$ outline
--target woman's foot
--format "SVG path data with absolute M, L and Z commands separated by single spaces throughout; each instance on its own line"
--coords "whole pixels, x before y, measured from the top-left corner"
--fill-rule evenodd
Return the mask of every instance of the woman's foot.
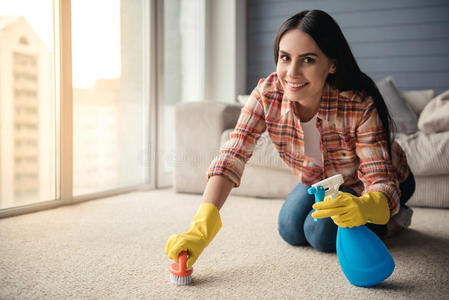
M 387 224 L 387 232 L 384 238 L 385 239 L 387 239 L 398 235 L 401 233 L 406 229 L 397 223 L 392 219 L 390 219 L 390 220 Z
M 409 227 L 411 223 L 411 219 L 413 214 L 413 210 L 410 208 L 406 206 L 402 206 L 397 214 L 393 216 L 387 224 L 387 233 L 385 237 L 384 236 L 385 239 L 393 237 L 399 235 Z

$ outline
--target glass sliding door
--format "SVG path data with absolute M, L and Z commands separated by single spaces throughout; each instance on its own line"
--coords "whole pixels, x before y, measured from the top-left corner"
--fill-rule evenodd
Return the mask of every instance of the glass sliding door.
M 172 0 L 163 2 L 161 13 L 163 17 L 163 31 L 160 35 L 163 46 L 159 48 L 161 52 L 160 58 L 162 63 L 159 67 L 163 70 L 160 80 L 159 106 L 158 113 L 159 118 L 158 125 L 158 187 L 168 186 L 172 184 L 171 179 L 175 161 L 175 122 L 174 117 L 175 105 L 180 102 L 197 101 L 203 100 L 204 96 L 205 36 L 205 0 Z
M 72 59 L 73 81 L 73 192 L 75 196 L 141 185 L 149 182 L 150 167 L 149 152 L 149 95 L 148 60 L 149 56 L 148 43 L 149 35 L 148 20 L 149 14 L 148 1 L 140 0 L 133 1 L 107 0 L 72 0 Z
M 0 209 L 15 207 L 56 199 L 59 197 L 57 178 L 57 146 L 59 142 L 56 133 L 56 106 L 55 73 L 53 0 L 15 0 L 15 1 L 0 1 L 0 141 Z

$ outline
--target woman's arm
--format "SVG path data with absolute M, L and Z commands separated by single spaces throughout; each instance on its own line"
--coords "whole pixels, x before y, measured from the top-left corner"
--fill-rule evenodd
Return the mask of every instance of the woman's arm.
M 189 257 L 187 261 L 187 268 L 193 265 L 204 249 L 211 242 L 222 226 L 219 210 L 223 205 L 233 187 L 238 187 L 246 163 L 252 155 L 258 139 L 266 129 L 264 109 L 260 99 L 260 94 L 256 88 L 251 95 L 250 98 L 242 109 L 236 126 L 234 130 L 230 135 L 230 139 L 223 145 L 219 155 L 212 162 L 207 173 L 208 177 L 208 181 L 203 196 L 203 201 L 198 210 L 191 224 L 189 231 L 181 234 L 170 236 L 165 247 L 165 251 L 170 259 L 177 261 L 179 254 L 183 251 L 188 251 Z
M 209 178 L 207 185 L 203 194 L 203 201 L 205 202 L 214 204 L 218 210 L 220 210 L 227 198 L 230 192 L 234 186 L 234 183 L 232 182 L 224 176 L 220 176 L 216 175 Z
M 400 191 L 396 173 L 391 161 L 388 151 L 387 142 L 387 135 L 386 135 L 376 108 L 372 99 L 367 97 L 368 103 L 363 115 L 357 127 L 356 134 L 356 138 L 355 151 L 360 160 L 358 174 L 365 187 L 364 193 L 373 191 L 380 192 L 385 195 L 390 211 L 392 217 L 399 209 L 399 203 Z

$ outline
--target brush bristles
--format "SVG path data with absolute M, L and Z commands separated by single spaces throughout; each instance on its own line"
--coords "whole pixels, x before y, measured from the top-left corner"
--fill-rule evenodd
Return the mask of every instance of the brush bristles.
M 173 284 L 180 285 L 190 285 L 191 283 L 192 277 L 191 275 L 182 277 L 183 276 L 177 276 L 170 273 L 170 280 Z

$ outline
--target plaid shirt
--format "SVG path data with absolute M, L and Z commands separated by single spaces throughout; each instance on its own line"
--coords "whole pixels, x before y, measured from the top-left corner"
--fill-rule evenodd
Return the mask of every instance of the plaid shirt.
M 386 135 L 376 109 L 372 98 L 361 92 L 351 92 L 344 96 L 328 84 L 324 86 L 316 123 L 321 136 L 320 146 L 324 166 L 320 167 L 314 164 L 304 153 L 304 137 L 299 118 L 294 113 L 292 102 L 287 99 L 276 73 L 272 73 L 268 78 L 261 79 L 241 111 L 236 127 L 230 135 L 230 139 L 223 145 L 219 156 L 214 159 L 208 171 L 208 177 L 216 175 L 224 175 L 238 187 L 246 162 L 250 159 L 260 135 L 267 129 L 270 138 L 282 159 L 302 183 L 309 186 L 323 179 L 338 174 L 343 174 L 344 186 L 351 188 L 360 195 L 370 191 L 383 192 L 388 199 L 391 215 L 395 214 L 399 209 L 400 190 L 399 183 L 405 180 L 409 173 L 405 154 L 396 142 L 392 143 L 392 156 L 391 160 L 387 150 Z

